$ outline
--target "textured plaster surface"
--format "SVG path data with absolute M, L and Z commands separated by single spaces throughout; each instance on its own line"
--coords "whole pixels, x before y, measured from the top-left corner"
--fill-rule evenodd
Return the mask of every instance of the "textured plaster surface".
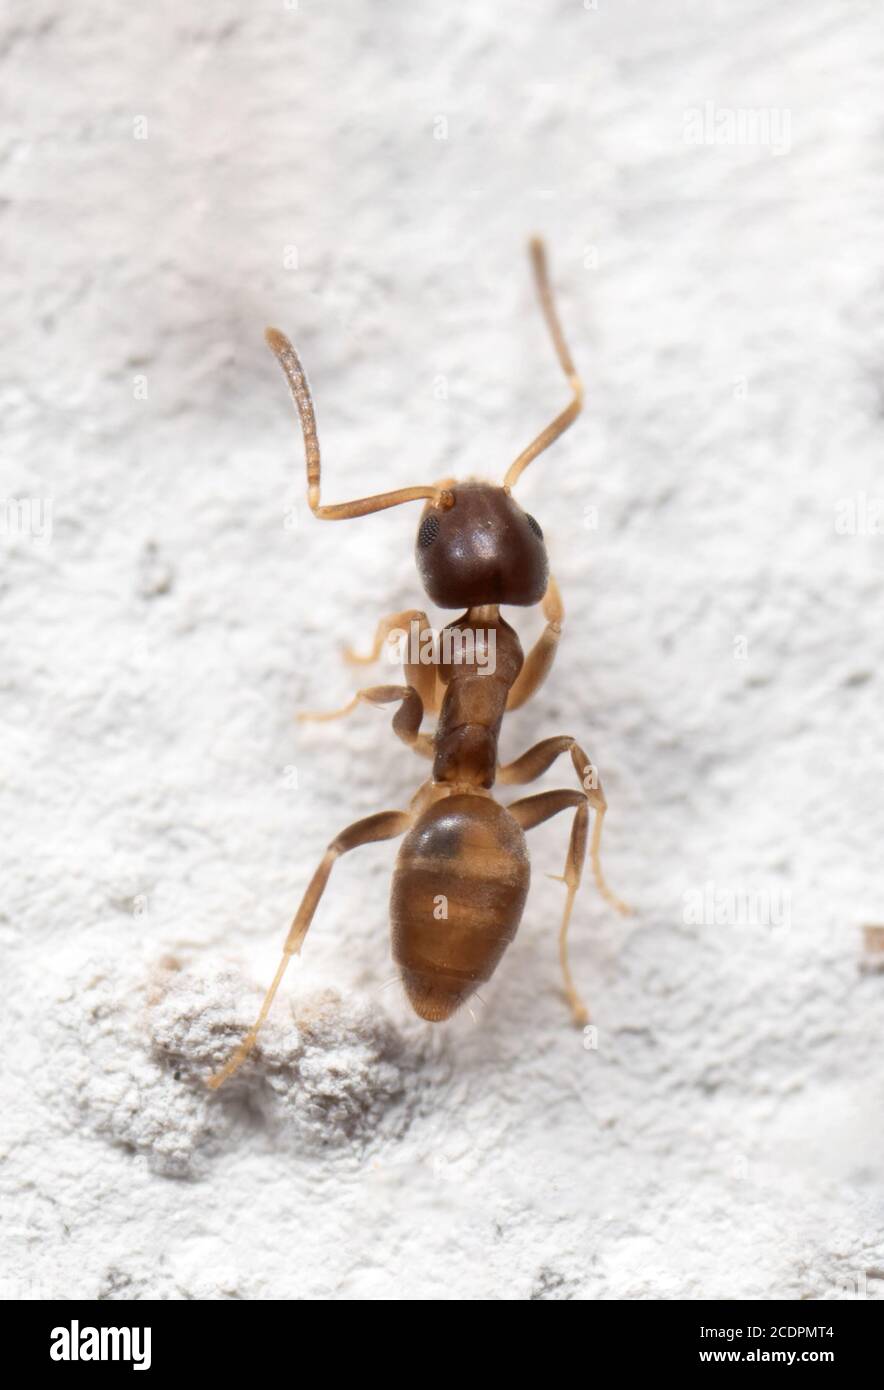
M 883 19 L 875 4 L 489 4 L 53 6 L 39 2 L 3 22 L 2 568 L 0 572 L 3 1056 L 0 1107 L 2 1291 L 8 1296 L 312 1299 L 876 1298 L 884 1287 L 883 981 L 863 949 L 862 924 L 884 920 L 881 587 L 884 551 L 874 508 L 884 494 Z M 636 916 L 616 919 L 587 882 L 574 912 L 573 971 L 591 1003 L 595 1034 L 568 1025 L 554 949 L 568 824 L 559 819 L 531 834 L 534 882 L 520 933 L 474 1011 L 435 1032 L 408 1013 L 389 962 L 387 899 L 394 846 L 378 844 L 341 861 L 252 1066 L 218 1096 L 201 1086 L 270 981 L 290 916 L 325 845 L 350 820 L 407 803 L 424 771 L 372 708 L 337 726 L 299 727 L 295 710 L 340 705 L 354 688 L 339 647 L 366 644 L 379 615 L 422 603 L 411 551 L 417 508 L 326 527 L 306 511 L 299 431 L 261 329 L 276 322 L 297 341 L 315 390 L 329 501 L 460 473 L 500 479 L 508 463 L 567 398 L 533 298 L 523 243 L 537 229 L 547 236 L 562 316 L 588 389 L 586 415 L 520 482 L 519 498 L 542 524 L 568 613 L 558 664 L 542 693 L 503 728 L 505 760 L 552 733 L 575 734 L 600 768 L 609 800 L 606 871 Z M 540 631 L 537 612 L 511 612 L 526 644 Z M 571 785 L 567 760 L 540 785 Z

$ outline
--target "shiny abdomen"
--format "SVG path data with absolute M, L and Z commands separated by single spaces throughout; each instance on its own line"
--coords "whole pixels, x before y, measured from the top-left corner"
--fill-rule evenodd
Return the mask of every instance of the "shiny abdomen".
M 447 1019 L 495 969 L 519 925 L 529 885 L 530 872 L 523 831 L 505 809 L 488 797 L 457 794 L 436 801 L 425 811 L 403 841 L 394 874 L 391 898 L 392 949 L 410 1002 L 419 1016 L 434 1022 Z

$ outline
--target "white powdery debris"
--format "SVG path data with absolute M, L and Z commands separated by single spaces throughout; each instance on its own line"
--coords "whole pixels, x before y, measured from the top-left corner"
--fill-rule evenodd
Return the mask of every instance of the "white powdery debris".
M 221 1102 L 244 1096 L 269 1125 L 280 1128 L 301 1141 L 321 1145 L 343 1143 L 362 1145 L 382 1129 L 398 1134 L 408 1120 L 400 1102 L 406 1100 L 406 1074 L 415 1072 L 421 1053 L 407 1044 L 376 1004 L 343 997 L 329 989 L 292 1002 L 287 1022 L 284 1001 L 280 1000 L 263 1028 L 253 1054 L 240 1071 L 215 1094 Z M 184 1076 L 200 1084 L 224 1063 L 256 1016 L 263 991 L 246 984 L 237 972 L 228 970 L 212 975 L 190 971 L 170 972 L 150 1012 L 153 1042 Z
M 216 1093 L 205 1082 L 223 1063 L 256 1017 L 262 991 L 229 968 L 209 973 L 184 969 L 168 960 L 149 980 L 134 975 L 131 966 L 92 964 L 75 980 L 60 1012 L 58 1058 L 74 1108 L 96 1134 L 146 1158 L 151 1169 L 170 1177 L 200 1177 L 212 1155 L 237 1142 L 237 1132 L 258 1125 L 299 1146 L 355 1145 L 358 1152 L 376 1135 L 401 1133 L 408 1121 L 406 1074 L 416 1063 L 395 1028 L 373 1006 L 345 1001 L 331 991 L 300 1000 L 290 1022 L 281 1002 L 247 1064 Z
M 72 1104 L 95 1133 L 135 1153 L 145 1156 L 151 1168 L 167 1176 L 191 1177 L 199 1174 L 218 1140 L 232 1128 L 231 1108 L 213 1106 L 211 1094 L 184 1077 L 174 1058 L 157 1049 L 151 1038 L 148 987 L 123 967 L 100 964 L 85 968 L 75 980 L 59 1014 L 59 1070 L 65 1077 Z
M 374 1134 L 400 1135 L 407 1126 L 410 1113 L 407 1079 L 416 1075 L 421 1050 L 405 1044 L 399 1033 L 373 1003 L 356 1000 L 343 1001 L 335 991 L 328 991 L 311 997 L 296 1009 L 295 1042 L 286 1034 L 287 1049 L 282 1053 L 276 1041 L 265 1044 L 263 1055 L 268 1100 L 263 1107 L 273 1120 L 302 1140 L 323 1144 L 363 1144 Z

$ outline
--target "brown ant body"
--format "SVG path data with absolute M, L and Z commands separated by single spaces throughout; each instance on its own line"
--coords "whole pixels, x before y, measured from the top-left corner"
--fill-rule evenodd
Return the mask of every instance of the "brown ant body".
M 311 396 L 299 359 L 285 336 L 271 328 L 266 339 L 283 367 L 299 414 L 305 445 L 309 507 L 319 519 L 337 520 L 361 516 L 413 500 L 424 499 L 415 553 L 425 591 L 437 606 L 466 610 L 446 631 L 468 639 L 466 660 L 404 661 L 405 684 L 364 688 L 341 711 L 304 718 L 341 718 L 364 701 L 378 705 L 398 703 L 392 729 L 412 750 L 433 760 L 431 778 L 422 785 L 407 810 L 384 811 L 350 825 L 331 842 L 308 887 L 290 929 L 279 966 L 255 1024 L 226 1063 L 207 1083 L 215 1089 L 237 1070 L 252 1049 L 291 956 L 299 952 L 337 857 L 359 846 L 404 835 L 393 878 L 391 900 L 392 948 L 407 996 L 418 1016 L 437 1023 L 450 1017 L 493 972 L 519 925 L 531 876 L 524 833 L 566 809 L 575 810 L 563 880 L 567 893 L 559 939 L 565 992 L 576 1022 L 584 1024 L 588 1015 L 574 987 L 567 959 L 567 929 L 589 842 L 589 809 L 596 811 L 589 855 L 596 883 L 606 899 L 621 912 L 629 910 L 607 889 L 600 866 L 600 838 L 606 803 L 592 763 L 570 735 L 545 739 L 508 766 L 498 765 L 498 736 L 505 711 L 519 707 L 533 695 L 551 669 L 564 615 L 558 589 L 549 572 L 541 528 L 514 500 L 510 490 L 525 467 L 566 429 L 581 411 L 582 390 L 553 307 L 542 243 L 535 238 L 530 249 L 542 307 L 559 361 L 572 389 L 572 401 L 512 464 L 502 485 L 453 479 L 329 506 L 320 504 L 320 455 Z M 570 754 L 580 787 L 538 793 L 502 807 L 491 793 L 494 783 L 524 784 L 536 780 L 565 752 Z M 500 604 L 526 606 L 541 602 L 547 626 L 526 658 L 515 630 L 500 616 Z M 375 661 L 388 635 L 412 624 L 422 633 L 430 628 L 425 613 L 412 610 L 381 620 L 371 654 L 354 662 Z M 438 716 L 434 736 L 419 731 L 425 712 Z M 493 644 L 493 671 L 483 660 Z

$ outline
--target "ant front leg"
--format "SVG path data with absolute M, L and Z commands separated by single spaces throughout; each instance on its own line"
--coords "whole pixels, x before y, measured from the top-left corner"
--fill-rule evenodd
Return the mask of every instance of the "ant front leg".
M 327 721 L 342 717 L 352 712 L 363 702 L 378 705 L 400 702 L 401 706 L 394 716 L 392 722 L 393 731 L 405 744 L 422 756 L 431 758 L 435 752 L 432 736 L 419 732 L 424 712 L 424 706 L 420 694 L 412 685 L 402 686 L 375 686 L 358 691 L 347 705 L 340 710 L 330 713 L 303 713 L 298 716 L 301 720 Z
M 371 651 L 367 656 L 360 655 L 347 646 L 344 651 L 344 659 L 351 665 L 371 665 L 379 660 L 385 641 L 402 633 L 405 640 L 402 668 L 406 682 L 419 693 L 424 711 L 438 713 L 439 701 L 436 665 L 433 659 L 433 635 L 427 615 L 419 610 L 407 610 L 381 619 L 376 630 Z M 340 709 L 326 712 L 299 712 L 298 719 L 305 721 L 328 722 L 346 716 L 358 706 L 360 697 L 358 694 Z M 431 659 L 423 660 L 425 654 Z
M 331 842 L 306 891 L 291 926 L 276 975 L 266 995 L 255 1024 L 245 1036 L 224 1066 L 210 1077 L 206 1083 L 210 1089 L 217 1089 L 238 1070 L 254 1047 L 260 1030 L 267 1017 L 291 956 L 299 953 L 327 883 L 334 863 L 338 857 L 360 846 L 398 837 L 411 827 L 413 816 L 410 812 L 388 811 L 370 816 L 349 826 Z
M 542 609 L 546 622 L 545 629 L 526 657 L 522 668 L 509 692 L 506 705 L 508 711 L 521 707 L 535 694 L 547 677 L 553 665 L 561 634 L 564 617 L 564 608 L 560 592 L 554 578 L 550 576 L 542 604 Z

